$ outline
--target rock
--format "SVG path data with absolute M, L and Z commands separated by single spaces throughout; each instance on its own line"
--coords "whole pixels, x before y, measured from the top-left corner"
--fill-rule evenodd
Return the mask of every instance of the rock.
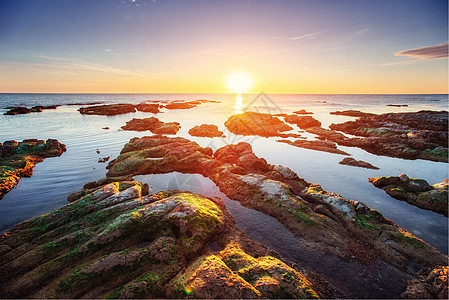
M 367 113 L 356 110 L 346 110 L 344 111 L 338 111 L 330 112 L 331 115 L 338 115 L 354 117 L 371 117 L 377 115 L 372 113 Z
M 294 269 L 274 257 L 264 257 L 254 258 L 246 253 L 235 243 L 229 243 L 225 249 L 216 254 L 198 259 L 185 273 L 174 280 L 169 294 L 169 298 L 210 298 L 214 299 L 223 298 L 233 299 L 238 298 L 273 298 L 296 299 L 318 299 L 319 295 L 314 291 L 312 283 Z
M 9 108 L 6 108 L 10 110 L 3 114 L 6 115 L 11 115 L 24 114 L 28 114 L 34 112 L 42 112 L 42 110 L 47 109 L 55 109 L 61 105 L 50 105 L 48 106 L 35 106 L 31 108 L 21 107 L 7 107 Z
M 105 127 L 101 129 L 107 130 L 111 129 L 109 127 Z
M 106 156 L 108 157 L 100 158 L 98 159 L 98 163 L 103 163 L 107 162 L 110 158 L 110 156 Z
M 272 136 L 278 136 L 282 132 L 292 130 L 292 128 L 286 124 L 276 117 L 274 117 L 270 114 L 253 112 L 245 112 L 245 113 L 234 115 L 228 118 L 228 119 L 225 123 L 226 128 L 231 132 L 235 134 L 244 135 L 255 135 L 267 137 Z
M 203 124 L 199 126 L 198 125 L 194 127 L 189 130 L 189 134 L 193 136 L 204 137 L 219 137 L 223 136 L 223 132 L 218 130 L 218 126 L 214 125 Z
M 180 124 L 177 122 L 171 122 L 165 123 L 154 117 L 149 117 L 151 118 L 139 119 L 135 118 L 130 121 L 126 122 L 126 125 L 121 127 L 123 130 L 134 131 L 150 131 L 156 134 L 176 134 L 180 128 Z
M 408 159 L 423 159 L 437 161 L 448 162 L 448 112 L 444 111 L 437 112 L 431 111 L 421 111 L 413 113 L 391 113 L 378 115 L 371 117 L 362 117 L 354 121 L 351 121 L 340 124 L 331 124 L 329 129 L 340 131 L 361 137 L 351 138 L 341 138 L 334 136 L 325 136 L 341 145 L 361 148 L 371 153 Z
M 167 109 L 188 109 L 193 108 L 203 103 L 220 103 L 220 101 L 208 100 L 200 100 L 188 101 L 176 100 L 169 103 L 164 106 Z
M 141 183 L 134 181 L 108 183 L 91 190 L 84 190 L 76 200 L 58 210 L 17 225 L 0 237 L 0 258 L 2 262 L 0 273 L 0 298 L 160 298 L 246 298 L 250 297 L 263 298 L 271 297 L 286 298 L 319 298 L 321 291 L 337 290 L 318 275 L 308 272 L 311 280 L 272 255 L 272 251 L 253 241 L 236 227 L 232 218 L 221 201 L 183 191 L 169 191 L 143 196 Z M 209 250 L 209 243 L 214 243 L 220 247 L 218 251 Z M 342 293 L 325 293 L 327 297 L 337 297 Z
M 438 266 L 434 268 L 424 268 L 418 273 L 419 277 L 418 279 L 414 279 L 410 281 L 406 291 L 401 296 L 406 299 L 448 299 L 448 266 Z
M 388 104 L 385 106 L 394 107 L 408 107 L 408 105 L 406 104 Z
M 302 115 L 313 114 L 313 112 L 308 112 L 303 109 L 301 110 L 292 112 L 295 114 Z
M 337 149 L 337 144 L 331 141 L 309 140 L 296 140 L 292 142 L 293 141 L 287 140 L 277 140 L 277 142 L 286 143 L 291 145 L 297 147 L 315 150 L 344 155 L 349 155 L 349 154 L 341 150 Z
M 313 249 L 348 260 L 354 260 L 366 264 L 370 264 L 377 260 L 382 260 L 408 272 L 413 272 L 409 266 L 409 261 L 413 260 L 425 266 L 446 262 L 447 257 L 409 232 L 399 227 L 376 211 L 357 201 L 348 200 L 339 195 L 327 192 L 318 185 L 309 183 L 290 170 L 270 164 L 255 155 L 248 143 L 240 143 L 236 145 L 227 145 L 216 150 L 212 157 L 208 154 L 210 150 L 201 147 L 196 143 L 183 138 L 172 138 L 161 136 L 152 136 L 132 139 L 124 147 L 120 155 L 108 165 L 107 177 L 131 175 L 159 174 L 173 172 L 200 174 L 212 180 L 227 197 L 239 201 L 244 205 L 274 217 L 294 234 L 302 237 L 305 243 L 313 243 Z
M 354 160 L 356 159 L 349 157 L 347 157 L 340 161 L 339 164 L 353 166 L 365 168 L 370 169 L 376 169 L 374 170 L 380 169 L 364 161 L 360 160 Z
M 159 108 L 161 107 L 161 105 L 154 103 L 141 103 L 135 106 L 138 111 L 154 113 L 154 114 L 159 113 L 161 112 Z
M 49 139 L 46 141 L 35 139 L 28 139 L 21 142 L 11 141 L 5 141 L 2 145 L 0 142 L 0 199 L 17 184 L 21 177 L 30 177 L 32 174 L 34 166 L 48 157 L 54 157 L 59 156 L 66 151 L 66 146 L 53 139 Z
M 82 107 L 78 110 L 81 114 L 92 115 L 104 115 L 111 116 L 130 113 L 134 113 L 136 110 L 135 106 L 131 104 L 110 104 L 106 105 L 92 106 L 86 107 Z
M 284 118 L 285 122 L 292 124 L 296 124 L 299 128 L 304 129 L 311 128 L 309 127 L 321 126 L 321 122 L 310 116 L 302 116 L 292 115 L 288 115 L 288 116 Z
M 65 105 L 71 106 L 75 106 L 90 105 L 96 105 L 103 104 L 103 102 L 93 102 L 83 103 L 77 102 L 79 103 L 73 103 L 67 104 Z
M 409 178 L 407 175 L 403 174 L 397 177 L 393 176 L 385 177 L 384 176 L 368 179 L 375 186 L 384 190 L 388 194 L 396 199 L 403 200 L 415 206 L 425 209 L 431 210 L 448 216 L 448 190 L 449 180 L 445 178 L 444 182 L 435 184 L 436 185 L 430 186 L 424 179 L 417 179 Z

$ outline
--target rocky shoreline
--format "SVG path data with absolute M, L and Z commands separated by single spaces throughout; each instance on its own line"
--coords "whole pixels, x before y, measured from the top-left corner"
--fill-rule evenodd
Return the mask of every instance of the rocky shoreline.
M 28 139 L 21 142 L 13 141 L 6 141 L 2 144 L 0 142 L 0 199 L 15 186 L 17 185 L 21 177 L 29 177 L 32 175 L 34 166 L 48 157 L 54 157 L 62 155 L 62 153 L 66 151 L 66 146 L 53 139 L 49 139 L 46 141 L 35 139 Z

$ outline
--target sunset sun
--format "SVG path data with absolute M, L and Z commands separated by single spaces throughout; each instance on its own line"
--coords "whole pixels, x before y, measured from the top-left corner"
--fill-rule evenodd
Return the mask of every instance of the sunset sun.
M 252 80 L 249 75 L 243 72 L 237 72 L 228 76 L 226 85 L 229 91 L 233 93 L 243 93 L 247 92 L 251 89 L 252 85 Z

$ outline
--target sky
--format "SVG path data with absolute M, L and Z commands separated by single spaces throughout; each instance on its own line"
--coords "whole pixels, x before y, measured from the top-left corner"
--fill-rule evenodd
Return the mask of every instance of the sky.
M 283 93 L 360 93 L 364 94 L 383 93 L 448 93 L 448 0 L 242 0 L 238 1 L 160 0 L 0 0 L 0 92 L 71 93 L 212 93 L 231 92 L 226 82 L 237 72 L 251 78 L 250 92 Z

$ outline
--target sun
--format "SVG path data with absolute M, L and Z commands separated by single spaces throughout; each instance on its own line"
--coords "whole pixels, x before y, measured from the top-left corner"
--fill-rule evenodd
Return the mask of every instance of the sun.
M 252 81 L 250 77 L 246 73 L 242 72 L 235 72 L 227 77 L 227 83 L 226 85 L 229 91 L 233 93 L 244 93 L 249 91 L 252 86 Z

